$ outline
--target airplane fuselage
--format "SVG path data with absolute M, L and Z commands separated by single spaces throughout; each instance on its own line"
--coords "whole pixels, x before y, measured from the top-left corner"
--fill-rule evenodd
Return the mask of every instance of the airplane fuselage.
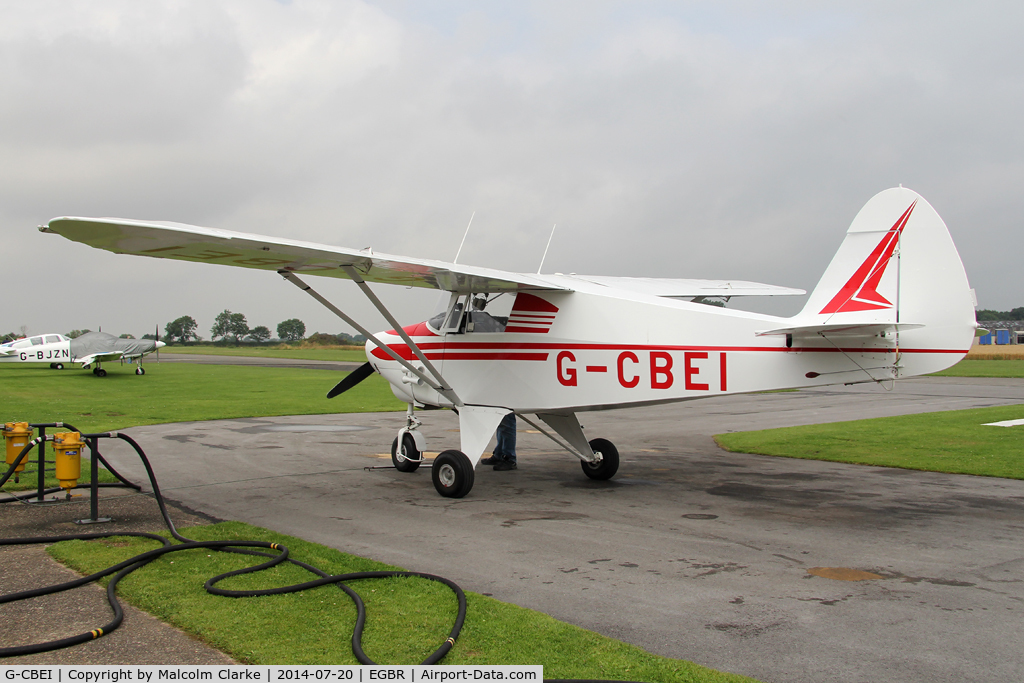
M 610 295 L 575 281 L 576 292 L 519 293 L 503 331 L 471 332 L 449 320 L 447 331 L 422 323 L 404 328 L 465 404 L 510 407 L 521 413 L 596 410 L 679 401 L 726 394 L 889 379 L 938 371 L 959 361 L 970 347 L 974 330 L 969 321 L 944 335 L 941 347 L 936 347 L 934 329 L 927 338 L 908 329 L 896 337 L 891 332 L 838 344 L 822 338 L 793 340 L 785 335 L 758 336 L 759 332 L 783 327 L 788 319 L 621 291 Z M 370 342 L 365 346 L 370 364 L 391 383 L 395 394 L 404 401 L 447 407 L 452 404 Z M 415 365 L 421 364 L 401 338 L 391 330 L 378 338 Z
M 0 345 L 0 362 L 27 362 L 68 363 L 73 361 L 70 350 L 70 340 L 59 334 L 46 334 L 18 340 Z

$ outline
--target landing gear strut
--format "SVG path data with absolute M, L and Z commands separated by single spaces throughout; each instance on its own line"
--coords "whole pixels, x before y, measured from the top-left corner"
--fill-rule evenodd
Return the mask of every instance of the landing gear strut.
M 392 463 L 398 471 L 406 473 L 416 471 L 423 460 L 423 449 L 425 445 L 425 439 L 418 429 L 422 423 L 414 414 L 414 406 L 410 403 L 407 408 L 406 424 L 393 442 L 391 450 Z

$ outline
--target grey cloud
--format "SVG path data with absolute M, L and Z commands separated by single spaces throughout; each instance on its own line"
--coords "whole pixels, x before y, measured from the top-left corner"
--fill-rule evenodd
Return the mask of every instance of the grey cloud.
M 45 302 L 73 290 L 78 298 L 67 327 L 96 326 L 95 318 L 137 335 L 158 322 L 189 313 L 206 329 L 219 309 L 231 308 L 268 327 L 300 310 L 310 329 L 345 329 L 270 275 L 106 255 L 33 232 L 32 226 L 59 214 L 104 215 L 172 220 L 443 259 L 452 259 L 471 211 L 478 212 L 461 260 L 515 270 L 535 270 L 552 224 L 559 223 L 545 270 L 682 277 L 735 277 L 812 289 L 858 209 L 877 191 L 901 183 L 922 193 L 949 223 L 983 307 L 1008 308 L 1024 302 L 1024 287 L 1011 276 L 1020 250 L 1022 78 L 1021 11 L 1011 4 L 836 4 L 825 10 L 812 3 L 569 3 L 444 5 L 430 13 L 418 3 L 186 3 L 92 3 L 80 26 L 61 21 L 58 40 L 43 31 L 58 6 L 45 4 L 29 19 L 8 16 L 33 27 L 1 44 L 0 235 L 24 257 L 7 269 L 7 278 L 30 279 L 37 262 L 66 259 L 0 327 L 49 329 Z M 151 290 L 122 307 L 102 296 L 123 275 L 151 278 Z M 405 321 L 421 319 L 432 298 L 387 291 Z M 100 16 L 132 5 L 132 15 L 117 22 Z M 343 283 L 328 283 L 341 296 L 351 298 Z

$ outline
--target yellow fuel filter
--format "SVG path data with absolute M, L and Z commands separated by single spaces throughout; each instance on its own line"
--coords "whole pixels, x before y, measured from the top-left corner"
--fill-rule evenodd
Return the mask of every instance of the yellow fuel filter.
M 2 429 L 6 444 L 6 461 L 8 468 L 13 464 L 19 454 L 31 440 L 34 432 L 29 427 L 27 422 L 10 422 L 3 425 Z M 28 459 L 27 455 L 21 462 L 14 472 L 18 473 L 23 472 Z
M 56 469 L 56 476 L 62 488 L 69 490 L 76 486 L 81 475 L 81 454 L 82 448 L 85 444 L 81 439 L 80 432 L 64 432 L 53 434 L 53 446 L 55 451 Z

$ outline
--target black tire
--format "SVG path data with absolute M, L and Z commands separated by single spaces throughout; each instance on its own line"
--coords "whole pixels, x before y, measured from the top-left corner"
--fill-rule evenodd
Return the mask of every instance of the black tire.
M 474 483 L 474 469 L 468 457 L 459 450 L 448 450 L 439 454 L 433 461 L 431 477 L 435 488 L 441 496 L 452 498 L 461 498 L 468 494 Z
M 106 370 L 105 370 L 101 368 L 97 368 L 93 371 L 96 376 L 101 377 L 105 377 L 107 374 Z
M 410 434 L 406 432 L 403 436 L 401 453 L 398 449 L 399 441 L 397 437 L 394 440 L 391 449 L 391 457 L 394 467 L 401 472 L 413 472 L 418 469 L 421 463 L 419 461 L 422 456 L 421 452 L 417 449 L 414 437 Z
M 63 370 L 64 368 L 64 364 L 62 363 L 55 363 L 54 365 L 55 369 L 59 370 Z
M 590 478 L 596 480 L 607 480 L 616 474 L 619 466 L 619 454 L 615 446 L 606 439 L 599 438 L 589 441 L 590 448 L 596 453 L 600 453 L 602 457 L 601 461 L 597 463 L 589 463 L 581 460 L 582 471 Z
M 49 365 L 50 369 L 57 369 L 56 367 L 56 363 L 50 363 Z
M 145 371 L 143 367 L 140 366 L 136 368 L 135 373 L 137 375 L 144 375 Z

